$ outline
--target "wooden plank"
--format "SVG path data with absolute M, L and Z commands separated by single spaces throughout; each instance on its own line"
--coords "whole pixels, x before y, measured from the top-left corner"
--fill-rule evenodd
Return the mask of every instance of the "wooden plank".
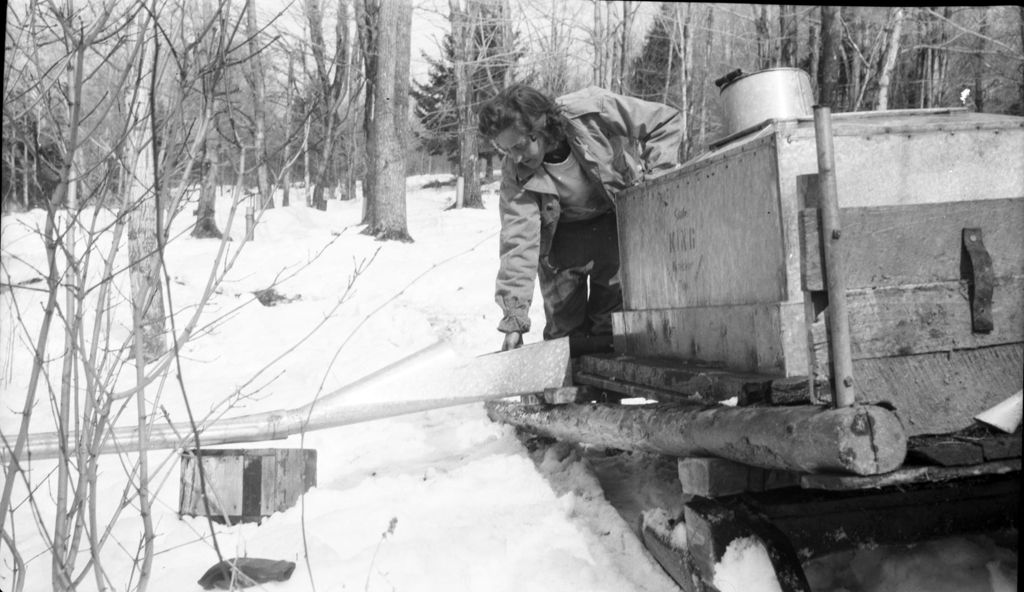
M 1015 528 L 1019 519 L 1020 476 L 1018 472 L 971 479 L 919 484 L 864 491 L 786 491 L 744 495 L 743 499 L 753 511 L 763 515 L 784 534 L 804 559 L 866 545 L 914 543 L 924 539 Z
M 626 311 L 613 314 L 617 339 L 615 352 L 638 357 L 669 358 L 699 365 L 716 363 L 731 371 L 793 376 L 808 375 L 806 331 L 804 303 L 774 303 L 767 304 Z
M 655 388 L 617 380 L 610 379 L 578 371 L 574 376 L 574 381 L 580 384 L 615 393 L 626 397 L 647 399 L 653 401 L 701 404 L 707 403 L 698 397 L 685 395 L 678 392 Z
M 799 486 L 799 474 L 786 471 L 775 471 L 747 465 L 719 458 L 691 457 L 678 460 L 678 474 L 683 493 L 711 498 L 745 492 L 759 492 L 771 489 Z
M 1017 343 L 976 349 L 859 360 L 854 361 L 854 374 L 858 387 L 858 400 L 864 403 L 886 403 L 892 406 L 910 436 L 954 432 L 975 424 L 972 416 L 1004 400 L 1008 395 L 1019 390 L 1024 382 L 1024 344 Z
M 988 333 L 972 332 L 972 314 L 965 288 L 960 282 L 945 282 L 921 285 L 852 290 L 847 292 L 847 306 L 852 337 L 852 353 L 854 360 L 975 348 L 1024 342 L 1024 276 L 997 278 L 992 306 L 993 330 Z M 827 366 L 828 352 L 828 335 L 823 317 L 812 324 L 813 353 L 823 366 Z
M 953 467 L 927 466 L 905 467 L 889 473 L 869 476 L 854 476 L 831 474 L 806 474 L 801 476 L 800 481 L 801 488 L 835 491 L 846 491 L 871 489 L 948 481 L 969 477 L 1006 474 L 1021 471 L 1021 462 L 1019 458 L 989 462 L 975 465 Z
M 912 440 L 908 445 L 908 464 L 914 464 L 937 465 L 946 467 L 957 466 L 978 465 L 985 461 L 984 451 L 979 443 L 962 441 L 951 439 L 944 439 L 935 441 L 919 442 Z
M 243 467 L 241 487 L 241 494 L 242 500 L 240 513 L 242 522 L 259 521 L 262 515 L 263 507 L 261 503 L 263 495 L 262 480 L 263 457 L 259 455 L 242 454 L 241 460 Z
M 837 119 L 833 125 L 838 196 L 841 208 L 988 200 L 1024 196 L 1024 159 L 1019 158 L 1024 151 L 1024 126 L 1019 118 L 1005 118 L 990 125 L 970 120 L 982 114 L 974 114 L 960 125 L 935 120 L 922 125 L 902 126 L 880 121 L 870 122 L 860 118 Z M 776 133 L 785 140 L 779 142 L 779 160 L 784 165 L 780 177 L 817 173 L 812 121 L 779 122 Z
M 301 495 L 316 485 L 316 451 L 311 449 L 212 449 L 202 451 L 204 474 L 210 502 L 210 517 L 219 522 L 257 522 L 266 516 L 293 507 Z M 179 513 L 183 515 L 207 516 L 199 486 L 198 466 L 192 453 L 181 453 L 181 492 L 179 502 Z
M 769 142 L 762 142 L 726 160 L 711 163 L 696 170 L 686 169 L 660 177 L 635 190 L 621 193 L 617 201 L 621 269 L 625 309 L 632 310 L 776 302 L 786 299 L 786 264 L 781 237 L 779 203 L 775 173 L 774 146 Z
M 843 262 L 848 289 L 907 285 L 961 280 L 962 228 L 981 227 L 985 245 L 992 258 L 997 277 L 1024 276 L 1024 196 L 1014 198 L 913 205 L 843 208 L 840 213 L 844 243 Z M 825 289 L 821 266 L 821 246 L 819 232 L 818 209 L 805 209 L 800 212 L 802 289 L 810 291 Z
M 758 467 L 806 472 L 832 472 L 862 474 L 877 474 L 892 471 L 902 465 L 906 454 L 906 441 L 902 426 L 893 413 L 880 407 L 864 406 L 824 409 L 820 407 L 743 407 L 711 406 L 704 408 L 672 404 L 626 405 L 569 405 L 542 407 L 527 406 L 506 401 L 493 401 L 485 405 L 490 418 L 546 437 L 616 449 L 655 453 L 678 457 L 707 456 L 719 457 Z
M 770 388 L 774 380 L 782 380 L 781 376 L 727 371 L 716 365 L 702 365 L 667 359 L 643 358 L 627 355 L 580 356 L 575 365 L 576 373 L 575 378 L 585 382 L 597 377 L 604 377 L 620 384 L 653 388 L 655 392 L 662 391 L 688 397 L 698 397 L 710 401 L 724 401 L 735 397 L 741 401 L 753 391 L 764 391 Z
M 949 434 L 918 436 L 908 440 L 908 464 L 937 464 L 943 466 L 957 466 L 981 464 L 987 461 L 992 461 L 1021 458 L 1021 434 L 992 433 L 993 429 L 980 424 L 964 430 Z

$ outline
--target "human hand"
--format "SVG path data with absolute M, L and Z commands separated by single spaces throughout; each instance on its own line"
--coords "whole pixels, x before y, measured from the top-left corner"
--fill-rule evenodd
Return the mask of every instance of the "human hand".
M 510 332 L 505 334 L 505 337 L 502 346 L 502 351 L 507 351 L 521 347 L 523 345 L 522 334 L 518 332 Z

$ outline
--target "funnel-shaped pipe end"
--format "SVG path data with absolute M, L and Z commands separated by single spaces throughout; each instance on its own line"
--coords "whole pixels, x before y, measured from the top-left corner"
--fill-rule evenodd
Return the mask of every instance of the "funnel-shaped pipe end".
M 1022 419 L 1022 404 L 1024 404 L 1024 390 L 1019 390 L 1013 395 L 992 407 L 975 416 L 974 419 L 978 421 L 994 427 L 1008 433 L 1013 433 L 1020 426 Z

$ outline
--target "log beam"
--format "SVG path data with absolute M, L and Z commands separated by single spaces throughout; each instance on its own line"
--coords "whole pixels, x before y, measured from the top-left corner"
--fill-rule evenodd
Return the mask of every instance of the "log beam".
M 555 407 L 529 407 L 506 401 L 493 401 L 486 404 L 489 418 L 545 436 L 567 441 L 681 457 L 714 456 L 758 467 L 805 472 L 834 472 L 870 476 L 891 471 L 902 465 L 907 451 L 907 438 L 896 415 L 881 407 L 859 405 L 840 409 L 827 409 L 813 406 L 746 408 L 676 404 L 635 405 L 563 405 Z

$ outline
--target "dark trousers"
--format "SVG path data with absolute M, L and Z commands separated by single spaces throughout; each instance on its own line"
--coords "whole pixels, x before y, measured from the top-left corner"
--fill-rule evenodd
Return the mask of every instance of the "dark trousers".
M 543 335 L 546 340 L 564 337 L 610 336 L 612 332 L 611 313 L 622 310 L 622 294 L 618 275 L 619 255 L 616 219 L 614 211 L 594 219 L 576 222 L 558 223 L 549 254 L 539 267 L 539 282 L 544 302 L 546 324 Z

